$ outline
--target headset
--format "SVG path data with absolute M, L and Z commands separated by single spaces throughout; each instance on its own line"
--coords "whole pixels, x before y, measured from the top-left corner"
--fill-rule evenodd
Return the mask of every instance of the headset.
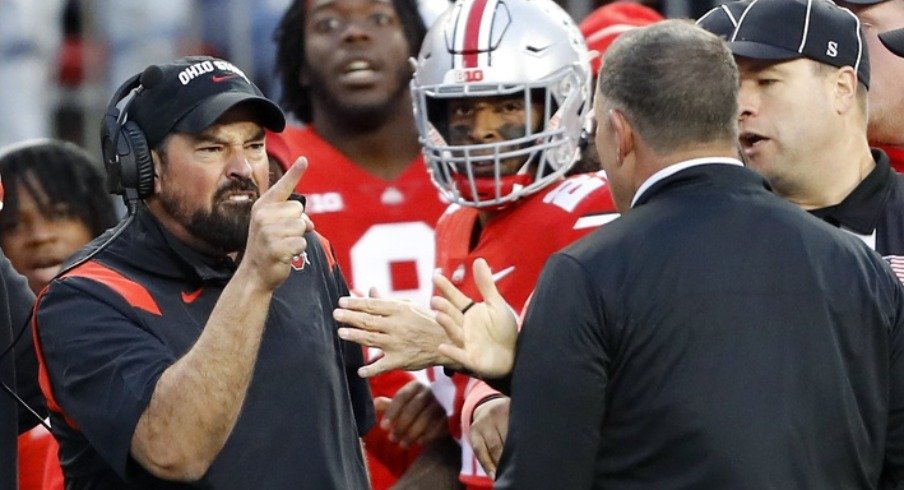
M 133 121 L 128 120 L 128 110 L 135 99 L 141 92 L 159 83 L 163 77 L 162 70 L 156 65 L 151 65 L 141 73 L 133 76 L 127 80 L 115 91 L 105 112 L 101 127 L 101 147 L 103 155 L 107 189 L 112 194 L 121 194 L 128 209 L 127 217 L 104 234 L 109 236 L 87 254 L 66 265 L 57 274 L 57 278 L 91 259 L 113 242 L 134 220 L 138 207 L 138 201 L 153 195 L 155 173 L 148 143 L 143 130 Z
M 162 70 L 157 65 L 151 65 L 141 73 L 130 78 L 116 90 L 105 112 L 101 129 L 101 145 L 107 179 L 107 188 L 110 193 L 122 195 L 130 211 L 137 200 L 152 196 L 154 187 L 154 176 L 153 163 L 145 134 L 138 124 L 128 119 L 128 111 L 137 96 L 147 89 L 159 83 L 163 77 Z

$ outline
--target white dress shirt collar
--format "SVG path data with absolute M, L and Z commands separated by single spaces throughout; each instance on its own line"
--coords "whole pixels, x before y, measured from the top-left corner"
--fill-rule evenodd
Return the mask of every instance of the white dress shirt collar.
M 632 209 L 644 192 L 656 183 L 683 170 L 696 166 L 712 164 L 722 164 L 743 166 L 743 163 L 737 159 L 726 157 L 708 157 L 693 159 L 670 165 L 656 172 L 640 185 L 631 202 Z

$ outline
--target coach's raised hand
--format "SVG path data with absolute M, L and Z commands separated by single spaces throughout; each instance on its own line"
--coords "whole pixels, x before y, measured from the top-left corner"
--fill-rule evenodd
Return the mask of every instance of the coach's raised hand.
M 307 160 L 301 156 L 279 180 L 262 195 L 254 204 L 252 208 L 247 245 L 239 268 L 248 268 L 251 277 L 259 278 L 264 288 L 272 290 L 284 282 L 290 271 L 292 257 L 305 251 L 307 244 L 304 234 L 314 229 L 313 223 L 304 212 L 304 207 L 300 202 L 288 199 L 307 168 Z

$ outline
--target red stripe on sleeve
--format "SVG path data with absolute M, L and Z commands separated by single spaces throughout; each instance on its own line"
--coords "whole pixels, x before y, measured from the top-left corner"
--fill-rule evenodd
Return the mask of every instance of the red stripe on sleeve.
M 113 290 L 121 296 L 132 306 L 158 316 L 162 316 L 159 307 L 146 288 L 116 271 L 94 261 L 89 261 L 66 273 L 61 277 L 81 277 L 93 280 L 105 285 Z
M 78 430 L 76 423 L 65 413 L 56 400 L 52 388 L 38 333 L 37 310 L 44 292 L 48 289 L 44 288 L 39 295 L 35 303 L 31 321 L 32 325 L 32 332 L 35 351 L 38 363 L 38 376 L 39 386 L 47 402 L 47 408 L 51 411 L 62 415 L 66 423 L 74 429 Z
M 112 269 L 93 261 L 89 261 L 66 273 L 61 277 L 82 277 L 102 283 L 119 294 L 132 306 L 159 316 L 163 315 L 157 304 L 145 288 Z M 36 301 L 32 317 L 32 327 L 34 343 L 38 365 L 38 376 L 39 386 L 47 401 L 48 409 L 63 416 L 66 423 L 78 431 L 78 426 L 64 411 L 55 398 L 40 341 L 37 310 L 41 300 L 47 289 L 46 287 L 39 295 Z

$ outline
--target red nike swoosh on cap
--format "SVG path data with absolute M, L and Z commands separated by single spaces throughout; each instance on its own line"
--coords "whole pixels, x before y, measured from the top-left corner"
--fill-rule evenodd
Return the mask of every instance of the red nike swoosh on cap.
M 225 75 L 219 76 L 215 75 L 211 77 L 211 80 L 215 83 L 219 83 L 229 79 L 231 79 L 235 77 L 234 75 Z
M 186 291 L 181 292 L 181 296 L 184 303 L 189 304 L 195 301 L 199 297 L 201 293 L 203 288 L 199 288 L 195 291 L 191 292 L 184 292 Z

